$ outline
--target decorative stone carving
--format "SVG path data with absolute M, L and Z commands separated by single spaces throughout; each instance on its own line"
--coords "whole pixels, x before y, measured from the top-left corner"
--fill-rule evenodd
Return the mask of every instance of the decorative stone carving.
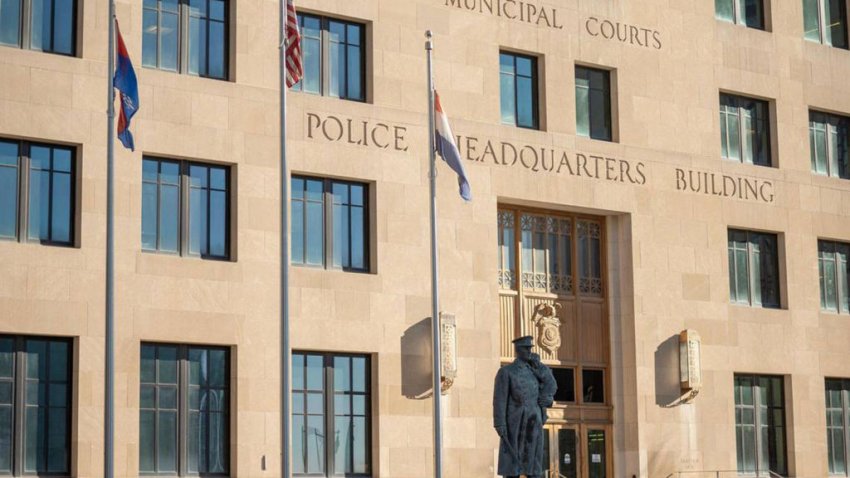
M 555 355 L 561 344 L 561 338 L 560 327 L 562 323 L 558 316 L 562 307 L 559 303 L 543 303 L 537 305 L 534 309 L 531 320 L 538 328 L 537 338 L 538 346 L 550 353 Z

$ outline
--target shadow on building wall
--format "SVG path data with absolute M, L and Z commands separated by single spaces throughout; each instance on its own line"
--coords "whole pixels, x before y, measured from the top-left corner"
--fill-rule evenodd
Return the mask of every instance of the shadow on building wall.
M 681 400 L 681 392 L 679 378 L 679 339 L 678 335 L 674 335 L 660 343 L 654 354 L 655 368 L 655 390 L 656 404 L 660 407 L 668 408 L 679 404 Z
M 432 387 L 431 358 L 431 318 L 425 318 L 408 328 L 400 339 L 401 345 L 401 372 L 402 396 L 413 399 L 423 399 L 431 396 Z

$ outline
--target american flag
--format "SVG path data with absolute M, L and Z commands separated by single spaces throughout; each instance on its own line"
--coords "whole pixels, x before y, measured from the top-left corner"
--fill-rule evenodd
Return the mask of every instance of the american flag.
M 300 81 L 303 75 L 301 44 L 301 37 L 298 25 L 298 21 L 293 0 L 287 0 L 286 40 L 285 44 L 286 80 L 287 87 L 291 87 Z

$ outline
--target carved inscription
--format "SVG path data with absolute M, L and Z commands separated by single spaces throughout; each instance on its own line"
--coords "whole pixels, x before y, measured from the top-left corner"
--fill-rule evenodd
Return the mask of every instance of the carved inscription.
M 342 142 L 353 145 L 405 152 L 409 149 L 406 137 L 408 127 L 397 125 L 392 125 L 378 121 L 358 120 L 330 115 L 324 116 L 320 114 L 307 112 L 307 138 L 312 139 L 323 139 L 330 142 Z
M 573 153 L 543 146 L 519 145 L 503 141 L 496 141 L 474 137 L 457 135 L 457 143 L 462 157 L 469 161 L 480 162 L 509 167 L 521 167 L 534 172 L 559 174 L 640 185 L 647 184 L 646 167 L 644 163 L 584 153 Z
M 662 48 L 661 34 L 659 31 L 628 24 L 595 17 L 589 17 L 584 24 L 585 30 L 590 36 L 603 38 L 609 40 L 614 40 L 632 45 L 659 50 Z
M 746 178 L 701 171 L 687 170 L 676 168 L 676 189 L 680 191 L 688 191 L 701 194 L 769 203 L 773 203 L 775 198 L 774 191 L 774 185 L 772 181 L 755 178 Z
M 563 29 L 563 25 L 559 22 L 557 9 L 521 0 L 444 0 L 446 6 L 469 11 L 507 18 L 507 19 L 555 29 Z

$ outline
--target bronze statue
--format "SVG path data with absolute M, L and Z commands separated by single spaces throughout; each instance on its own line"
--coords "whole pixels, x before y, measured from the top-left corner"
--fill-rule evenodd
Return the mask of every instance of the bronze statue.
M 496 375 L 493 402 L 494 427 L 500 438 L 500 445 L 498 463 L 498 475 L 511 478 L 523 475 L 529 478 L 540 478 L 544 471 L 544 431 L 543 426 L 547 419 L 546 409 L 552 405 L 557 387 L 556 382 L 550 369 L 541 363 L 538 355 L 531 352 L 533 341 L 532 336 L 526 336 L 513 340 L 516 358 L 514 362 L 501 368 Z

